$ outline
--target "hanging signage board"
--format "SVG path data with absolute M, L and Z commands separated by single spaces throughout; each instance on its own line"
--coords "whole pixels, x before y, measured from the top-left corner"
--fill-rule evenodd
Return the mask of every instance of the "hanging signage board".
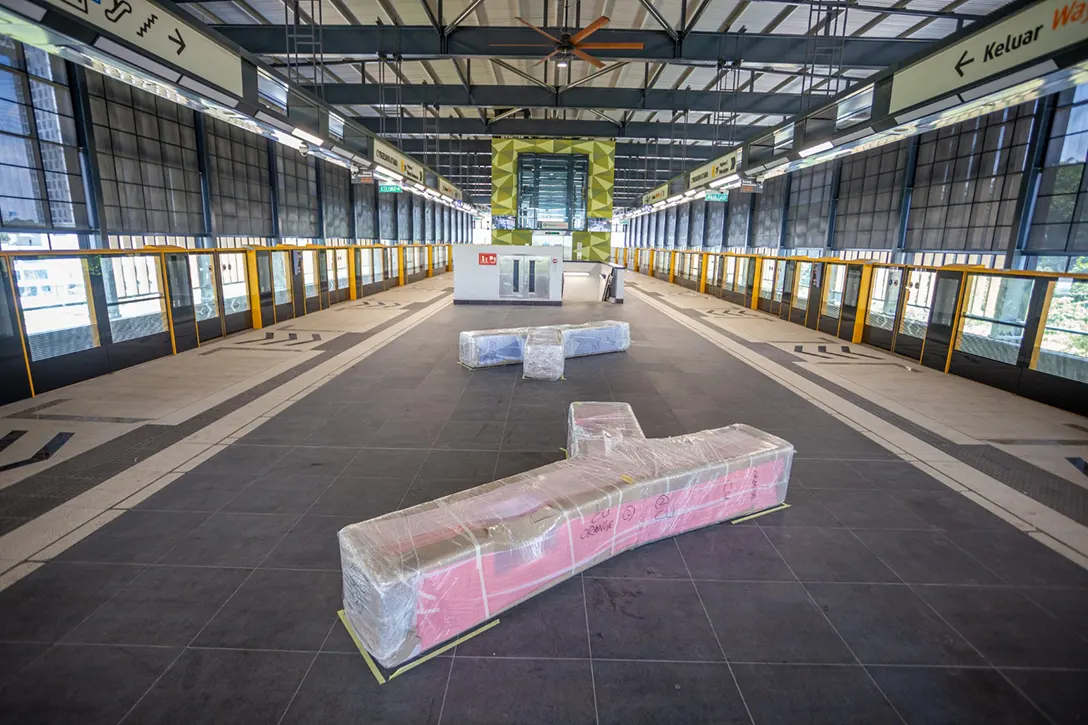
M 400 185 L 388 184 L 381 184 L 378 189 L 380 193 L 402 193 L 403 189 Z
M 241 57 L 225 48 L 148 0 L 40 0 L 129 43 L 157 59 L 175 65 L 197 80 L 217 85 L 241 98 L 243 94 Z
M 422 166 L 406 157 L 393 147 L 381 141 L 374 140 L 374 161 L 381 166 L 394 171 L 417 183 L 424 183 L 424 172 Z
M 729 197 L 727 192 L 716 192 L 708 191 L 705 196 L 706 201 L 727 202 Z
M 1044 58 L 1088 39 L 1088 11 L 1083 0 L 1041 0 L 1001 21 L 979 31 L 951 46 L 895 73 L 893 77 L 889 112 L 893 114 L 905 108 L 942 96 L 987 79 L 1006 73 L 1015 67 Z
M 668 185 L 665 184 L 644 195 L 642 199 L 643 205 L 651 205 L 668 197 Z
M 739 148 L 723 156 L 690 172 L 688 176 L 688 188 L 693 189 L 732 173 L 736 173 L 739 165 L 741 152 Z
M 741 184 L 736 190 L 737 192 L 744 193 L 763 193 L 763 184 L 760 182 L 746 182 Z
M 440 193 L 453 198 L 458 201 L 462 201 L 462 192 L 443 178 L 439 177 L 438 182 L 438 191 Z

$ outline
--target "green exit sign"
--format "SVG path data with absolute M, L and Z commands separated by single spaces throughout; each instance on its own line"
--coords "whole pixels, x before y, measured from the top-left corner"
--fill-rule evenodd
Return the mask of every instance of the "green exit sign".
M 390 185 L 379 185 L 379 192 L 384 193 L 403 193 L 403 188 L 399 185 L 388 184 Z
M 708 201 L 718 201 L 723 202 L 728 201 L 728 192 L 707 192 L 704 198 Z

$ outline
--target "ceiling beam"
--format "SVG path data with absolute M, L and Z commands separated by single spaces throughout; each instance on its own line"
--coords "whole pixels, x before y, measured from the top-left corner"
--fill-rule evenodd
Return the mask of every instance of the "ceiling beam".
M 473 86 L 470 93 L 463 85 L 413 85 L 384 86 L 385 101 L 399 93 L 399 103 L 408 106 L 440 105 L 450 107 L 592 109 L 601 110 L 644 110 L 714 112 L 725 107 L 730 112 L 788 116 L 803 112 L 803 98 L 800 94 L 743 92 L 724 96 L 714 91 L 659 89 L 645 91 L 635 88 L 570 87 L 559 95 L 548 89 L 524 85 L 490 86 Z M 326 102 L 335 105 L 374 105 L 382 102 L 384 87 L 370 83 L 326 84 L 322 90 Z
M 489 155 L 493 152 L 491 140 L 481 139 L 456 139 L 451 142 L 443 139 L 437 152 L 438 156 L 453 155 Z M 647 143 L 618 142 L 615 153 L 617 160 L 626 157 L 637 157 L 641 169 L 643 159 L 648 157 L 651 161 L 656 157 L 649 155 Z M 689 160 L 706 161 L 724 154 L 726 149 L 707 145 L 687 145 L 682 151 L 685 158 Z M 414 156 L 423 154 L 424 140 L 403 138 L 398 147 L 404 153 Z M 663 146 L 664 153 L 656 155 L 657 159 L 669 159 L 668 149 Z M 677 149 L 677 154 L 681 154 L 681 149 Z M 431 153 L 436 153 L 432 148 Z
M 622 127 L 605 121 L 546 119 L 507 119 L 489 124 L 475 118 L 443 118 L 439 124 L 439 134 L 495 136 L 558 137 L 642 138 L 659 139 L 666 157 L 668 144 L 672 138 L 678 144 L 697 141 L 715 142 L 720 139 L 721 131 L 709 124 L 690 123 L 684 124 L 629 122 Z M 401 134 L 430 135 L 435 133 L 433 121 L 428 121 L 425 127 L 421 118 L 404 118 L 399 123 Z M 380 119 L 376 117 L 357 117 L 352 119 L 375 133 L 389 132 L 390 128 L 380 129 Z M 743 138 L 771 127 L 767 126 L 736 126 L 736 138 Z
M 532 47 L 501 47 L 497 44 L 537 44 L 541 37 L 529 28 L 464 26 L 452 31 L 445 40 L 431 26 L 402 26 L 398 27 L 325 25 L 322 30 L 324 54 L 371 60 L 381 53 L 402 56 L 406 61 L 455 57 L 527 58 L 540 59 L 549 49 Z M 715 65 L 720 61 L 743 60 L 750 63 L 785 63 L 803 65 L 809 60 L 810 50 L 797 36 L 742 33 L 690 32 L 681 44 L 664 31 L 603 29 L 594 34 L 594 42 L 634 42 L 644 44 L 641 50 L 594 50 L 595 57 L 612 60 L 661 61 L 683 64 Z M 932 45 L 927 40 L 849 37 L 843 40 L 841 52 L 842 66 L 848 68 L 880 69 L 903 62 Z M 217 25 L 214 29 L 250 52 L 258 54 L 286 54 L 287 35 L 283 26 Z M 561 33 L 559 29 L 549 29 L 554 34 Z

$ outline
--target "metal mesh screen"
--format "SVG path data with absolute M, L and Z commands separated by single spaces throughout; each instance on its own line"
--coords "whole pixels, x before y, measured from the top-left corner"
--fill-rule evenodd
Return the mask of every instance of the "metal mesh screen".
M 212 206 L 217 234 L 228 235 L 272 236 L 273 227 L 268 149 L 269 140 L 222 121 L 207 117 L 205 126 L 207 139 Z
M 302 237 L 311 238 L 320 236 L 318 225 L 318 202 L 315 159 L 311 156 L 304 157 L 296 150 L 277 143 L 275 149 L 277 172 L 278 207 L 280 226 L 280 235 L 284 237 Z

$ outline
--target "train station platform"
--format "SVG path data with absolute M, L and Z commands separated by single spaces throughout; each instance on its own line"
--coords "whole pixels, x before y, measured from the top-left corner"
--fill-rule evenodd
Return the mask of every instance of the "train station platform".
M 0 443 L 0 723 L 621 723 L 1070 723 L 1088 713 L 1088 477 L 1088 420 L 984 385 L 904 362 L 902 358 L 632 272 L 623 305 L 582 302 L 555 307 L 453 306 L 451 275 L 430 278 L 1 407 Z M 342 594 L 336 532 L 345 525 L 539 466 L 562 457 L 568 404 L 576 399 L 629 401 L 651 438 L 743 422 L 777 434 L 797 447 L 786 510 L 666 539 L 612 559 L 502 615 L 500 625 L 380 686 L 336 617 Z M 574 322 L 617 318 L 631 324 L 632 344 L 627 353 L 569 360 L 563 382 L 522 381 L 518 367 L 469 371 L 458 364 L 458 332 L 469 329 Z

